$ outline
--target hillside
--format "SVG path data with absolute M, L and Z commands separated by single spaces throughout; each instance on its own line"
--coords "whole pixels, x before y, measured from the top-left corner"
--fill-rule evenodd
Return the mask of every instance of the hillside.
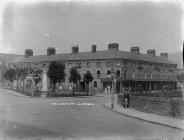
M 176 68 L 180 69 L 183 68 L 183 59 L 182 52 L 172 52 L 174 53 L 169 53 L 169 59 L 174 62 L 178 64 L 178 67 Z

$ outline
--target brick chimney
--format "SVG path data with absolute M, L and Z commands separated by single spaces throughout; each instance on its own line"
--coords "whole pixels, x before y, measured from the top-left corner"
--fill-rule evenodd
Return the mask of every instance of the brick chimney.
M 47 55 L 50 56 L 51 55 L 55 55 L 56 53 L 56 49 L 53 47 L 48 47 L 47 51 Z
M 151 56 L 156 56 L 156 52 L 155 49 L 149 49 L 151 50 L 147 50 L 147 54 Z
M 110 43 L 112 44 L 108 44 L 108 50 L 110 51 L 114 51 L 114 50 L 118 51 L 119 49 L 118 50 L 119 44 L 117 43 Z
M 77 44 L 76 46 L 73 46 L 72 49 L 72 53 L 74 54 L 79 52 L 79 48 Z
M 164 58 L 168 59 L 168 53 L 160 53 L 160 56 Z
M 25 57 L 33 56 L 33 50 L 31 49 L 26 49 L 25 52 Z
M 92 52 L 95 53 L 96 51 L 96 47 L 97 49 L 96 45 L 92 45 Z
M 135 47 L 131 47 L 130 50 L 131 53 L 137 54 L 141 53 L 139 51 L 139 47 L 137 46 L 133 46 Z

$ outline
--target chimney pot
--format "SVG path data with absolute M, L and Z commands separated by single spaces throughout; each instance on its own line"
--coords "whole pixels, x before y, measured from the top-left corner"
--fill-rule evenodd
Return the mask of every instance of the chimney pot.
M 130 48 L 131 53 L 138 54 L 139 54 L 139 46 L 134 46 Z
M 119 44 L 117 43 L 110 43 L 112 44 L 108 44 L 108 49 L 109 51 L 114 50 L 118 51 L 119 50 L 118 46 L 119 48 Z
M 25 57 L 33 56 L 33 50 L 31 49 L 26 49 L 25 52 Z
M 147 50 L 147 54 L 151 56 L 156 56 L 156 52 L 155 49 L 149 49 L 151 50 Z
M 96 47 L 97 49 L 96 45 L 92 45 L 92 52 L 95 53 L 96 51 Z
M 168 59 L 168 53 L 160 53 L 160 56 L 164 58 Z
M 76 46 L 73 46 L 72 49 L 72 53 L 74 54 L 79 52 L 79 48 L 77 44 Z
M 56 53 L 56 51 L 54 47 L 48 47 L 47 51 L 47 55 L 50 56 L 51 55 L 55 55 Z

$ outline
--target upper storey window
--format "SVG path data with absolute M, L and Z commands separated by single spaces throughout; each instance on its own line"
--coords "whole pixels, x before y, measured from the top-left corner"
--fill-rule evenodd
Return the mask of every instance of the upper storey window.
M 107 67 L 110 67 L 110 61 L 107 61 Z
M 97 78 L 100 78 L 100 71 L 98 69 L 97 74 Z
M 96 64 L 97 68 L 100 68 L 100 62 L 97 62 Z
M 142 64 L 138 64 L 138 67 L 137 67 L 140 72 L 143 68 L 143 65 Z
M 77 62 L 76 65 L 77 68 L 81 68 L 82 66 L 81 62 Z
M 69 63 L 69 68 L 72 68 L 72 63 Z
M 107 74 L 108 78 L 112 77 L 111 76 L 111 71 L 109 70 L 108 69 Z
M 90 62 L 87 62 L 87 68 L 90 68 Z
M 45 68 L 46 66 L 46 64 L 43 64 L 42 67 Z
M 23 64 L 20 64 L 20 68 L 23 68 Z
M 31 68 L 31 63 L 28 63 L 27 66 L 29 68 Z
M 117 61 L 116 64 L 116 66 L 120 67 L 121 66 L 121 62 L 119 61 Z

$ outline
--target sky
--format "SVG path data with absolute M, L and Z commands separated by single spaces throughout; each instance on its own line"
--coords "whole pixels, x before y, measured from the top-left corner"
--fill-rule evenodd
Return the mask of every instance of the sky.
M 8 1 L 2 0 L 0 3 L 0 53 L 9 53 L 24 54 L 25 49 L 29 48 L 33 50 L 34 55 L 45 54 L 48 47 L 56 47 L 56 53 L 66 53 L 71 52 L 71 47 L 74 45 L 78 45 L 81 52 L 87 51 L 91 51 L 91 45 L 97 45 L 97 50 L 107 50 L 108 44 L 111 43 L 119 43 L 119 50 L 129 51 L 131 46 L 139 46 L 142 53 L 146 53 L 147 49 L 155 49 L 157 55 L 162 52 L 168 52 L 168 53 L 181 51 L 184 38 L 184 14 L 184 4 L 180 1 L 134 1 L 123 1 L 119 0 L 112 1 L 108 0 L 94 1 L 89 0 L 83 1 L 61 0 L 53 1 L 49 0 L 45 1 L 35 0 L 18 0 L 14 1 L 10 0 Z

